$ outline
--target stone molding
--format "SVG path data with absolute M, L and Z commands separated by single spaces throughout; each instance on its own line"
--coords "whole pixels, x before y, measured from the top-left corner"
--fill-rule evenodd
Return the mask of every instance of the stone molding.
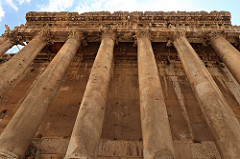
M 70 25 L 68 26 L 74 25 L 80 26 L 106 24 L 110 25 L 114 23 L 117 24 L 126 24 L 128 25 L 134 23 L 151 24 L 152 26 L 161 24 L 162 25 L 181 25 L 185 24 L 190 25 L 199 25 L 197 26 L 204 25 L 231 25 L 231 16 L 230 12 L 220 12 L 214 11 L 209 13 L 204 11 L 198 12 L 184 12 L 180 11 L 176 12 L 164 12 L 160 11 L 152 12 L 146 11 L 148 12 L 122 12 L 120 11 L 112 13 L 104 11 L 102 12 L 88 12 L 79 14 L 76 12 L 28 12 L 26 15 L 27 25 L 51 24 L 52 25 Z

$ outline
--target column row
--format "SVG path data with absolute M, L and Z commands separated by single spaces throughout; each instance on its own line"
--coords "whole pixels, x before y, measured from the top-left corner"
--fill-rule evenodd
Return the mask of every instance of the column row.
M 0 157 L 18 158 L 22 158 L 26 150 L 38 128 L 44 115 L 47 111 L 78 48 L 82 37 L 80 33 L 72 32 L 68 39 L 38 80 L 36 82 L 3 132 L 0 136 Z M 184 36 L 177 36 L 174 40 L 174 45 L 177 51 L 185 72 L 189 80 L 199 102 L 206 121 L 215 138 L 219 150 L 224 159 L 230 159 L 237 158 L 240 154 L 240 126 L 229 105 L 195 51 Z M 144 158 L 155 159 L 153 158 L 174 159 L 175 156 L 172 137 L 158 71 L 148 32 L 145 30 L 140 30 L 136 35 L 138 47 L 138 70 L 141 118 L 144 152 Z M 100 47 L 93 65 L 80 107 L 71 138 L 67 149 L 66 158 L 96 158 L 96 153 L 101 136 L 106 106 L 106 98 L 110 80 L 113 58 L 113 53 L 115 38 L 115 31 L 109 29 L 104 31 Z M 48 36 L 49 32 L 44 31 L 37 36 L 15 56 L 0 66 L 0 96 L 4 94 L 10 87 L 13 82 L 18 79 L 37 55 L 47 44 L 46 40 Z M 212 44 L 217 51 L 222 51 L 222 55 L 227 52 L 217 48 L 224 43 L 229 43 L 220 37 L 212 39 Z M 235 68 L 236 65 L 229 65 L 229 67 Z M 237 74 L 236 70 L 233 74 Z M 219 39 L 222 43 L 218 42 Z

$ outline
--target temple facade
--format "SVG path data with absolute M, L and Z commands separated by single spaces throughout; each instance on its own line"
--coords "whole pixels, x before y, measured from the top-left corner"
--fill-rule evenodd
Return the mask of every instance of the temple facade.
M 89 12 L 80 14 L 73 12 L 27 12 L 26 17 L 26 24 L 18 26 L 11 30 L 7 27 L 5 32 L 0 38 L 0 159 L 127 159 L 240 159 L 240 26 L 232 26 L 231 21 L 231 14 L 225 11 L 219 12 L 124 12 Z M 25 46 L 15 54 L 5 53 L 17 43 Z

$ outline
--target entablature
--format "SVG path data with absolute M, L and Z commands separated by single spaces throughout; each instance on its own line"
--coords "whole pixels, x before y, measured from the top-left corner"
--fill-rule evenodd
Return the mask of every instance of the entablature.
M 177 32 L 180 30 L 185 32 L 188 39 L 190 43 L 205 43 L 207 39 L 209 34 L 213 31 L 223 35 L 229 42 L 234 43 L 239 43 L 240 39 L 240 27 L 236 26 L 232 26 L 228 28 L 224 27 L 216 29 L 217 28 L 204 27 L 198 28 L 182 27 L 160 28 L 154 28 L 150 27 L 144 28 L 151 32 L 152 42 L 168 42 L 169 38 L 170 40 L 176 31 Z M 86 42 L 100 42 L 101 38 L 101 29 L 105 26 L 97 27 L 69 27 L 51 26 L 49 28 L 53 39 L 51 40 L 54 42 L 66 42 L 69 32 L 75 30 L 83 33 Z M 134 36 L 138 30 L 143 27 L 138 27 L 130 26 L 126 27 L 116 26 L 117 34 L 115 39 L 119 42 L 134 42 Z M 17 36 L 21 37 L 22 41 L 28 42 L 32 40 L 34 36 L 38 34 L 44 27 L 37 27 L 23 26 L 17 28 L 18 32 Z
M 193 25 L 202 26 L 209 26 L 216 25 L 223 26 L 221 25 L 231 26 L 231 16 L 230 12 L 223 11 L 219 12 L 215 11 L 209 12 L 202 11 L 198 12 L 191 12 L 179 11 L 175 12 L 151 11 L 142 12 L 138 11 L 132 12 L 121 11 L 110 13 L 112 12 L 103 11 L 101 12 L 88 12 L 80 14 L 76 12 L 27 12 L 26 17 L 27 22 L 26 25 L 33 25 L 37 26 L 46 24 L 56 26 L 62 25 L 69 26 L 81 26 L 104 25 L 136 25 L 143 26 L 148 25 L 153 27 L 178 26 L 189 26 Z

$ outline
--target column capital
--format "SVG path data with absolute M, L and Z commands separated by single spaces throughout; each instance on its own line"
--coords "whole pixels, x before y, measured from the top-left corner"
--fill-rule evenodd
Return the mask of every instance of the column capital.
M 206 42 L 208 43 L 212 43 L 210 42 L 217 38 L 220 37 L 221 37 L 225 38 L 224 31 L 225 30 L 214 30 L 210 31 L 208 34 L 207 32 L 206 38 Z
M 50 31 L 50 27 L 48 25 L 42 29 L 39 33 L 37 33 L 35 37 L 40 38 L 42 41 L 46 41 L 46 43 L 51 44 L 53 43 L 53 36 Z
M 136 39 L 143 38 L 148 38 L 151 42 L 152 38 L 152 35 L 150 31 L 148 29 L 140 28 L 135 34 L 134 38 Z
M 68 39 L 77 39 L 75 40 L 80 41 L 84 39 L 84 37 L 83 33 L 76 30 L 73 30 L 69 32 L 67 40 Z
M 173 42 L 178 38 L 182 37 L 186 37 L 184 38 L 188 37 L 186 35 L 186 31 L 184 30 L 177 30 L 175 31 L 168 36 L 168 40 L 169 39 L 166 45 L 167 47 L 171 47 Z
M 101 28 L 102 35 L 102 39 L 107 38 L 105 37 L 111 38 L 114 42 L 116 39 L 116 35 L 117 29 L 116 28 L 108 27 L 103 27 L 105 28 Z
M 5 25 L 6 30 L 5 31 L 3 35 L 2 33 L 2 37 L 6 37 L 8 41 L 14 45 L 19 44 L 24 45 L 23 42 L 23 36 L 19 35 L 18 28 L 15 27 L 13 30 L 9 30 L 11 29 L 7 26 L 9 25 Z

